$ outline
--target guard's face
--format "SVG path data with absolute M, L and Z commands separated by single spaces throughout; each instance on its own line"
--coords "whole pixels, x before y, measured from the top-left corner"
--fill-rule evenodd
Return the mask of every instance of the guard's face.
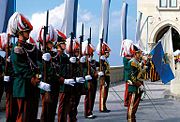
M 66 45 L 67 44 L 63 43 L 61 44 L 60 45 L 62 50 L 65 50 L 66 49 Z
M 110 52 L 106 52 L 105 54 L 106 58 L 108 58 L 110 54 L 108 53 Z
M 135 55 L 138 60 L 142 59 L 141 58 L 141 52 L 136 52 L 136 54 Z
M 23 36 L 23 40 L 28 40 L 29 38 L 30 31 L 28 30 L 26 31 L 22 31 L 21 34 L 22 38 Z
M 53 43 L 49 42 L 47 44 L 48 49 L 50 49 L 50 51 L 53 47 Z

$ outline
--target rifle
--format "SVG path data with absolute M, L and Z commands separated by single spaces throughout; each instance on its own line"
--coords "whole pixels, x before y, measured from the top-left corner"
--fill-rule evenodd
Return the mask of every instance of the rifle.
M 103 28 L 102 37 L 101 39 L 100 37 L 100 47 L 99 58 L 100 68 L 99 66 L 99 71 L 102 71 L 102 62 L 100 58 L 102 55 L 102 47 L 104 34 L 104 30 Z
M 69 34 L 71 35 L 70 46 L 70 51 L 69 52 L 70 58 L 73 57 L 73 43 L 74 33 L 72 32 Z M 72 72 L 73 68 L 72 63 L 70 63 L 69 68 L 69 73 L 70 77 L 72 77 L 73 71 Z
M 87 51 L 88 57 L 90 57 L 89 50 L 91 42 L 91 28 L 90 26 L 90 31 L 88 41 L 88 48 L 87 50 L 88 52 Z M 90 63 L 87 59 L 88 71 L 88 75 L 90 75 L 90 74 L 91 70 L 90 72 L 91 66 L 90 68 Z
M 43 54 L 46 53 L 46 37 L 48 33 L 48 22 L 49 14 L 49 10 L 47 10 L 46 22 L 46 26 L 44 26 L 44 30 L 43 41 Z M 46 61 L 43 61 L 43 79 L 46 84 L 47 82 L 47 66 Z
M 5 63 L 5 75 L 8 76 L 9 75 L 8 71 L 9 61 L 8 63 L 9 51 L 9 43 L 10 37 L 8 33 L 7 37 L 8 35 L 7 40 L 7 42 L 5 50 L 6 53 L 5 60 L 6 58 Z
M 48 22 L 49 14 L 49 10 L 47 10 L 46 22 L 46 26 L 44 26 L 44 30 L 43 41 L 43 54 L 46 53 L 47 49 L 46 51 L 46 37 L 48 33 Z M 46 61 L 43 61 L 43 80 L 46 84 L 47 82 L 47 66 Z M 47 102 L 51 102 L 50 92 L 49 94 L 49 92 L 45 92 L 45 101 Z
M 99 59 L 100 67 L 99 65 L 99 70 L 100 72 L 103 71 L 101 58 L 102 54 L 102 47 L 104 34 L 104 30 L 103 28 L 102 37 L 100 40 L 100 46 Z M 105 84 L 105 77 L 104 76 L 99 78 L 100 86 L 101 84 L 104 88 Z M 105 74 L 104 73 L 104 75 L 105 75 Z
M 82 56 L 82 44 L 84 37 L 84 24 L 82 24 L 82 32 L 80 38 L 80 47 L 79 56 L 79 60 Z M 81 72 L 83 72 L 82 68 L 83 70 L 82 65 L 80 62 L 80 75 L 81 77 L 83 73 Z

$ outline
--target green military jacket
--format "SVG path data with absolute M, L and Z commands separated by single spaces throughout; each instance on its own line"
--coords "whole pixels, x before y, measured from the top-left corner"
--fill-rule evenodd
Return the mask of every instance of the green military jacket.
M 15 78 L 13 84 L 13 97 L 23 98 L 25 97 L 32 96 L 30 95 L 33 91 L 31 81 L 31 79 L 34 74 L 35 73 L 31 70 L 32 68 L 30 64 L 29 60 L 27 56 L 27 54 L 28 52 L 29 57 L 35 61 L 36 59 L 36 49 L 33 45 L 25 43 L 23 46 L 18 46 L 18 41 L 15 46 L 13 46 L 11 54 L 11 58 L 14 72 L 15 74 Z M 25 50 L 27 51 L 26 53 Z
M 60 55 L 59 58 L 59 66 L 58 73 L 59 71 L 59 76 L 64 78 L 64 79 L 68 78 L 68 74 L 69 60 L 68 56 L 64 53 Z M 60 92 L 64 92 L 65 88 L 65 84 L 60 84 Z
M 133 84 L 129 84 L 128 87 L 128 92 L 137 92 L 138 91 L 138 87 L 142 84 L 137 80 L 137 77 L 140 71 L 139 68 L 140 66 L 138 61 L 134 58 L 132 58 L 128 63 L 128 64 L 130 68 L 129 79 L 132 83 Z
M 125 81 L 129 80 L 129 75 L 130 69 L 130 65 L 128 65 L 129 59 L 128 59 L 125 57 L 123 57 L 124 71 L 124 81 Z
M 52 51 L 46 51 L 51 54 L 52 60 L 51 60 L 47 62 L 46 63 L 46 68 L 47 66 L 46 71 L 46 83 L 50 84 L 51 88 L 50 88 L 52 93 L 57 92 L 55 93 L 59 92 L 59 80 L 58 82 L 59 78 L 59 73 L 58 66 L 57 53 Z M 42 81 L 44 81 L 43 78 L 44 77 L 43 70 L 43 63 L 41 62 L 39 62 L 39 64 L 42 74 Z M 41 90 L 41 93 L 45 93 L 45 91 L 43 90 Z

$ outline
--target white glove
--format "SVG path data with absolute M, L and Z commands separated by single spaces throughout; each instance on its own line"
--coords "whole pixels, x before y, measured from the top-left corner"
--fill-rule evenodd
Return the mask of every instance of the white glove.
M 46 61 L 50 61 L 51 57 L 50 53 L 45 53 L 42 55 L 42 59 Z
M 91 75 L 87 75 L 85 76 L 85 80 L 89 81 L 87 80 L 92 80 L 92 79 Z
M 76 82 L 79 83 L 84 83 L 85 81 L 86 80 L 82 77 L 76 77 Z
M 65 84 L 69 85 L 74 86 L 75 82 L 74 79 L 65 79 L 64 81 L 64 85 Z
M 6 59 L 8 63 L 9 61 L 10 63 L 10 56 Z
M 49 92 L 47 91 L 51 91 L 50 86 L 50 84 L 40 81 L 39 86 L 38 84 L 38 88 L 42 89 L 43 90 Z
M 139 88 L 140 91 L 144 92 L 145 90 L 144 84 L 143 86 L 142 84 Z
M 101 71 L 99 72 L 98 73 L 99 78 L 100 77 L 104 75 L 105 74 Z
M 104 55 L 103 55 L 99 58 L 104 61 L 106 60 L 106 59 Z
M 72 57 L 68 60 L 72 63 L 75 63 L 76 61 L 76 57 Z
M 89 57 L 88 60 L 90 63 L 92 61 L 92 57 Z
M 129 85 L 133 85 L 132 81 L 131 80 L 127 80 L 127 81 Z
M 10 80 L 10 76 L 4 76 L 4 80 L 5 82 L 9 82 Z
M 144 66 L 144 69 L 148 69 L 148 66 Z
M 81 64 L 82 63 L 85 63 L 86 61 L 86 56 L 82 56 L 80 59 Z

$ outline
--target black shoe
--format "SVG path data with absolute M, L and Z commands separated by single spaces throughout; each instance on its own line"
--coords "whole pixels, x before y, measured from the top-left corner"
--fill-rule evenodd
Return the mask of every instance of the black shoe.
M 112 110 L 105 109 L 105 110 L 99 112 L 108 113 Z

